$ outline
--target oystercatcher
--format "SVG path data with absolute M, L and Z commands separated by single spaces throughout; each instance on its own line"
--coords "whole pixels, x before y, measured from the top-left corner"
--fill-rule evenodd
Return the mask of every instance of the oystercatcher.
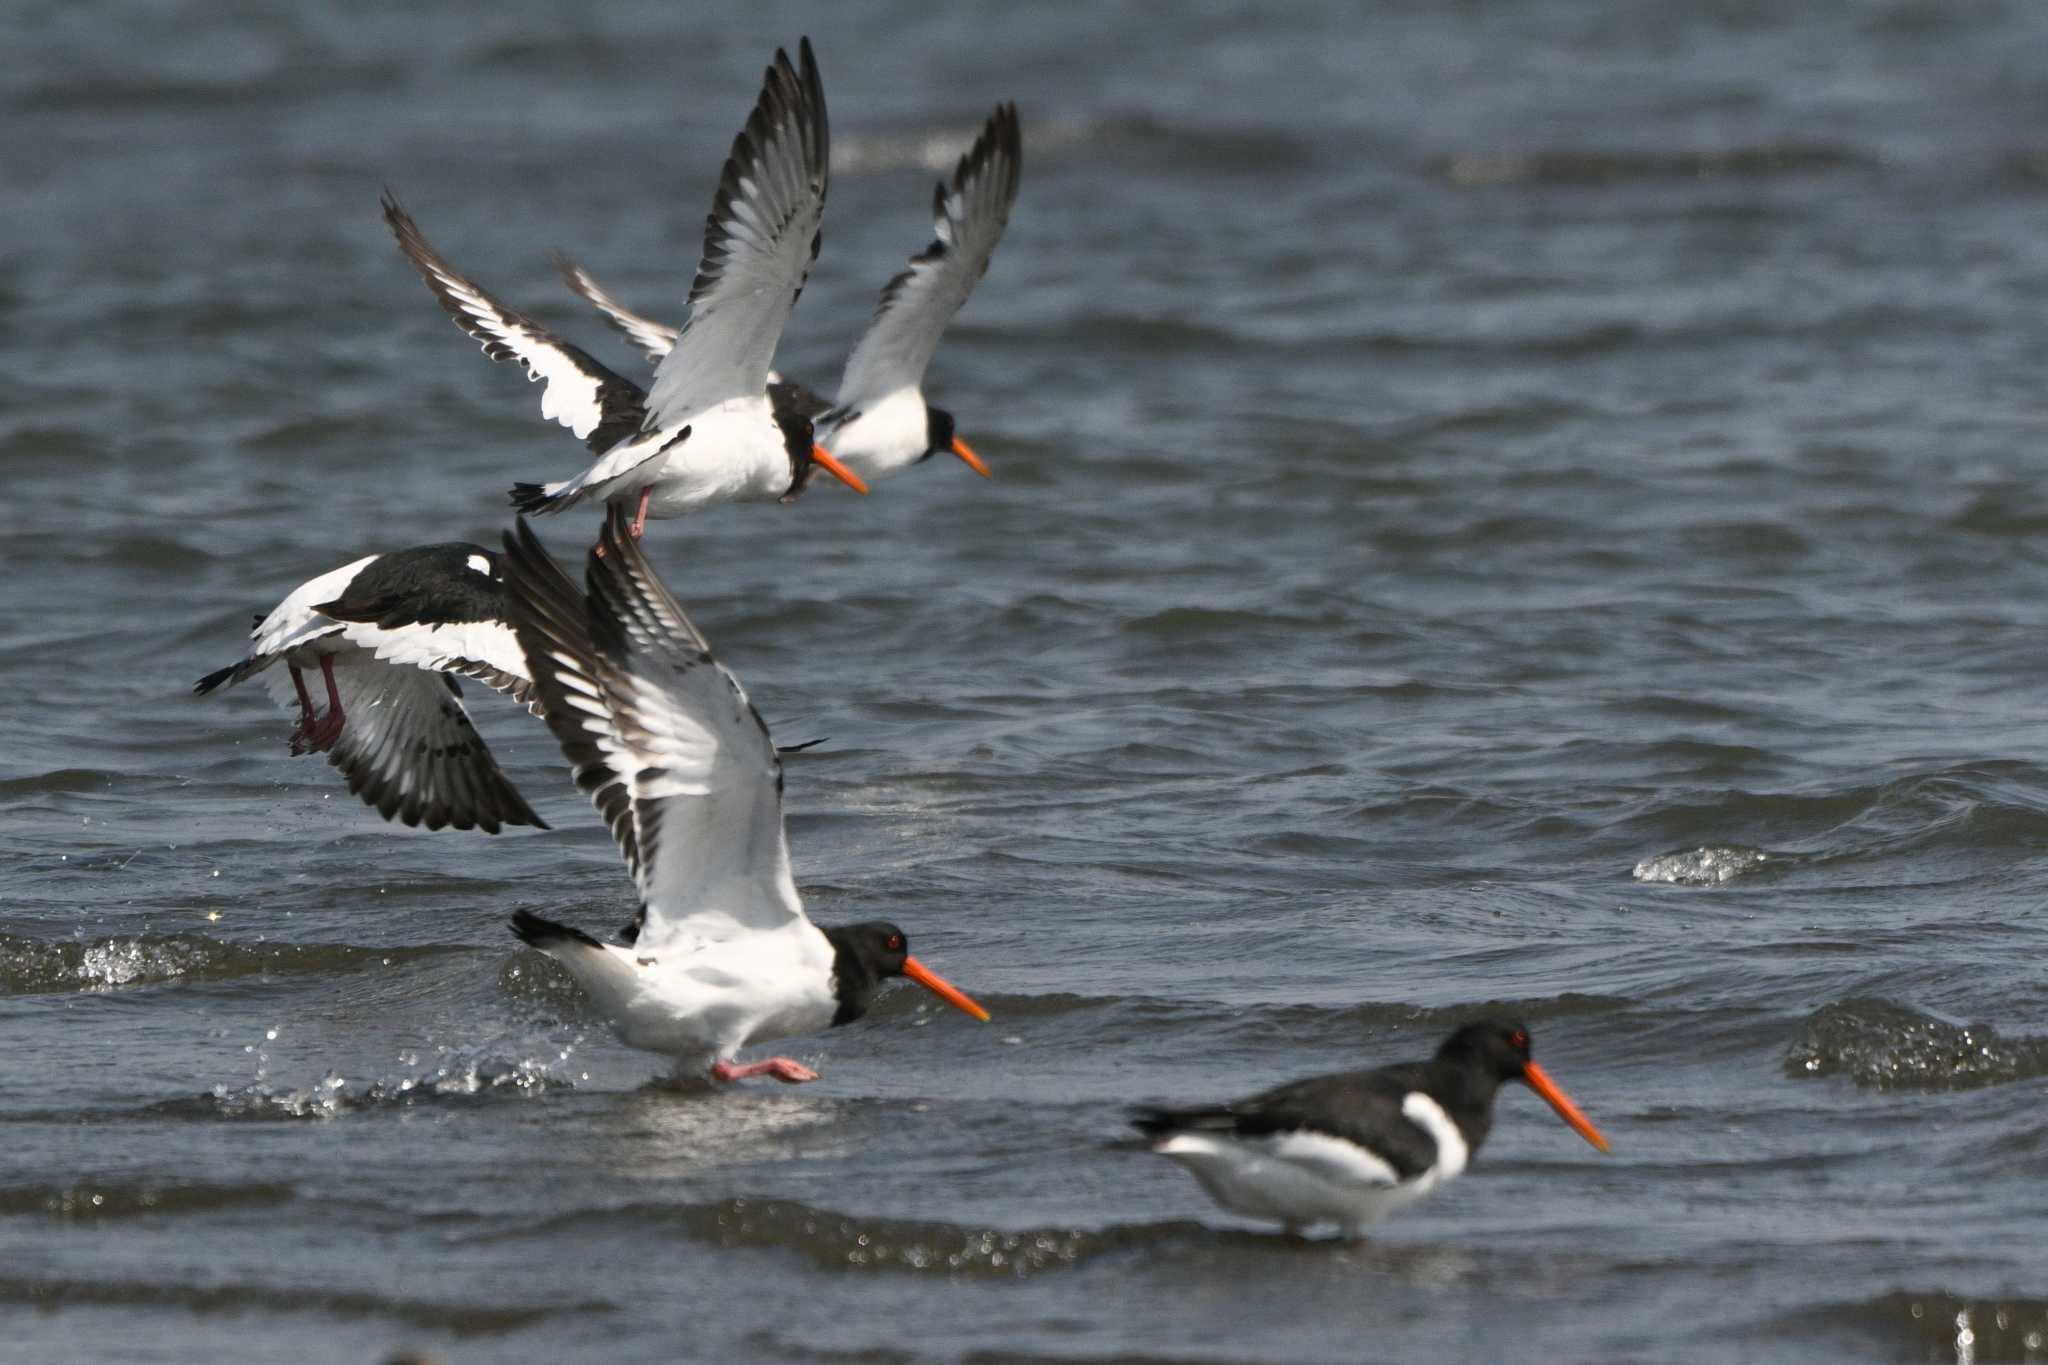
M 836 398 L 830 404 L 801 385 L 771 375 L 770 396 L 814 419 L 818 439 L 847 467 L 866 480 L 878 479 L 942 452 L 952 453 L 985 478 L 991 475 L 985 463 L 957 433 L 954 415 L 925 401 L 921 385 L 940 336 L 984 274 L 1006 226 L 1017 193 L 1021 168 L 1021 131 L 1015 104 L 999 104 L 947 183 L 937 185 L 934 197 L 935 238 L 884 286 L 874 318 L 847 360 Z M 554 259 L 568 286 L 594 306 L 658 365 L 677 341 L 678 330 L 627 309 L 580 265 L 557 252 Z
M 649 517 L 671 517 L 725 501 L 791 500 L 802 491 L 814 463 L 865 494 L 866 485 L 815 442 L 811 415 L 766 393 L 773 352 L 818 251 L 828 175 L 829 133 L 821 79 L 807 38 L 800 46 L 801 73 L 779 49 L 752 114 L 733 144 L 706 224 L 702 257 L 690 295 L 690 321 L 646 391 L 495 297 L 452 268 L 387 192 L 384 213 L 402 249 L 450 316 L 495 360 L 517 359 L 533 380 L 544 380 L 543 412 L 584 439 L 598 459 L 577 477 L 547 485 L 515 484 L 511 501 L 523 512 L 552 513 L 593 497 L 632 503 L 636 538 Z
M 807 919 L 793 881 L 783 823 L 781 765 L 762 719 L 641 553 L 622 508 L 614 503 L 586 569 L 587 592 L 579 593 L 522 521 L 505 539 L 510 617 L 532 669 L 549 727 L 617 842 L 643 904 L 625 944 L 612 944 L 523 910 L 512 918 L 513 933 L 567 967 L 628 1045 L 672 1057 L 679 1076 L 727 1081 L 763 1074 L 791 1083 L 815 1079 L 816 1072 L 784 1056 L 740 1064 L 735 1054 L 750 1043 L 813 1033 L 860 1018 L 883 980 L 906 975 L 961 1011 L 986 1021 L 987 1012 L 910 955 L 904 931 L 881 921 L 820 930 Z
M 1503 1082 L 1520 1080 L 1547 1101 L 1572 1129 L 1605 1153 L 1605 1138 L 1530 1057 L 1530 1034 L 1515 1020 L 1489 1018 L 1463 1025 L 1450 1035 L 1430 1061 L 1322 1076 L 1287 1084 L 1237 1103 L 1189 1108 L 1139 1108 L 1130 1122 L 1150 1139 L 1150 1149 L 1183 1164 L 1221 1207 L 1249 1218 L 1279 1222 L 1290 1232 L 1329 1222 L 1352 1236 L 1460 1174 L 1490 1133 L 1495 1095 Z
M 290 680 L 272 671 L 265 681 L 281 703 L 298 707 L 299 722 L 291 737 L 291 753 L 325 752 L 347 778 L 349 789 L 384 816 L 411 826 L 473 828 L 496 834 L 505 823 L 547 827 L 507 779 L 471 723 L 452 675 L 467 677 L 535 706 L 523 655 L 507 619 L 498 554 L 470 543 L 447 543 L 364 557 L 300 585 L 255 625 L 251 655 L 198 681 L 193 692 L 201 695 L 235 684 L 282 661 Z M 326 690 L 325 711 L 318 711 L 303 673 L 317 667 Z

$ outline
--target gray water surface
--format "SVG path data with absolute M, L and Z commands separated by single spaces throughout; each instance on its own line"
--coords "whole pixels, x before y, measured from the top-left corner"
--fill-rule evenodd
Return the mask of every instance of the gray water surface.
M 286 7 L 119 1 L 0 14 L 7 250 L 0 252 L 0 1036 L 0 1340 L 20 1360 L 366 1361 L 411 1348 L 458 1362 L 589 1360 L 2011 1360 L 2048 1358 L 2048 747 L 2043 375 L 2048 364 L 2048 9 L 2015 3 L 1184 6 L 761 6 L 745 16 L 666 4 Z M 256 687 L 194 701 L 191 680 L 238 657 L 250 616 L 311 575 L 371 551 L 500 534 L 511 481 L 566 476 L 585 458 L 521 379 L 452 329 L 388 239 L 376 198 L 389 185 L 458 265 L 633 375 L 642 363 L 557 286 L 545 250 L 569 248 L 631 303 L 678 321 L 717 167 L 776 45 L 816 41 L 838 156 L 822 256 L 780 359 L 828 386 L 884 280 L 927 238 L 930 185 L 999 98 L 1022 106 L 1027 166 L 1009 237 L 935 362 L 930 387 L 998 477 L 937 460 L 858 499 L 840 489 L 653 526 L 652 557 L 785 741 L 830 736 L 788 772 L 797 880 L 820 923 L 887 915 L 996 1018 L 982 1027 L 906 988 L 857 1025 L 789 1046 L 822 1081 L 677 1095 L 504 928 L 519 906 L 603 932 L 631 914 L 630 884 L 540 725 L 472 688 L 479 725 L 553 831 L 430 834 L 384 825 L 319 760 L 286 755 L 287 718 Z M 1115 1147 L 1129 1102 L 1223 1098 L 1285 1078 L 1418 1056 L 1481 1005 L 1520 1012 L 1543 1062 L 1614 1141 L 1604 1159 L 1517 1089 L 1471 1173 L 1361 1244 L 1300 1243 L 1235 1223 L 1170 1164 Z M 580 512 L 541 525 L 565 557 L 596 529 Z

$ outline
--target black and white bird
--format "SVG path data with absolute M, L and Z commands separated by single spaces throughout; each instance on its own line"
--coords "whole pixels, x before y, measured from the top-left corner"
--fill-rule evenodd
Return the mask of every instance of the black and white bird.
M 623 943 L 612 944 L 522 910 L 511 921 L 516 936 L 564 965 L 628 1045 L 671 1057 L 680 1077 L 726 1081 L 764 1074 L 793 1083 L 815 1079 L 814 1071 L 784 1056 L 739 1064 L 738 1051 L 757 1042 L 811 1034 L 859 1019 L 884 980 L 904 975 L 979 1020 L 988 1013 L 909 954 L 905 932 L 885 921 L 822 929 L 808 921 L 793 881 L 782 814 L 782 768 L 766 728 L 735 677 L 713 658 L 708 645 L 641 553 L 622 508 L 614 505 L 586 565 L 586 591 L 579 592 L 522 521 L 505 539 L 510 613 L 552 729 L 584 790 L 606 821 L 638 890 L 642 908 Z
M 998 105 L 949 181 L 936 186 L 934 198 L 935 237 L 883 289 L 874 317 L 848 358 L 835 399 L 828 403 L 801 385 L 773 376 L 770 393 L 814 418 L 817 438 L 848 468 L 865 480 L 880 479 L 939 453 L 952 453 L 981 475 L 990 476 L 987 466 L 958 433 L 953 415 L 926 402 L 921 385 L 941 335 L 985 273 L 1014 206 L 1021 170 L 1021 131 L 1015 104 Z M 569 287 L 598 309 L 658 366 L 679 338 L 677 329 L 627 309 L 583 267 L 557 252 L 555 261 Z
M 552 513 L 593 498 L 633 505 L 636 538 L 649 517 L 672 517 L 727 501 L 790 501 L 801 493 L 815 464 L 864 494 L 867 486 L 815 441 L 811 415 L 785 394 L 780 402 L 767 391 L 773 353 L 818 252 L 828 176 L 829 133 L 822 85 L 808 39 L 800 45 L 800 71 L 778 50 L 754 110 L 732 146 L 706 225 L 702 257 L 689 297 L 690 319 L 646 391 L 495 297 L 453 268 L 387 192 L 383 210 L 401 248 L 454 321 L 480 343 L 489 359 L 520 361 L 531 381 L 544 381 L 543 412 L 585 441 L 597 459 L 583 473 L 558 483 L 514 485 L 511 501 L 524 513 Z
M 300 585 L 255 625 L 249 656 L 200 680 L 193 690 L 202 696 L 261 672 L 280 703 L 299 710 L 291 753 L 326 752 L 357 795 L 388 819 L 435 830 L 447 826 L 496 833 L 506 824 L 546 827 L 500 769 L 463 707 L 453 675 L 474 679 L 532 706 L 538 703 L 527 679 L 525 659 L 508 621 L 499 555 L 472 543 L 447 543 L 364 557 Z M 325 710 L 319 710 L 304 675 L 316 669 L 325 690 Z
M 1187 1108 L 1140 1108 L 1131 1119 L 1156 1152 L 1181 1163 L 1223 1209 L 1251 1218 L 1281 1223 L 1289 1232 L 1330 1223 L 1352 1236 L 1461 1174 L 1490 1133 L 1495 1096 L 1503 1082 L 1522 1081 L 1548 1102 L 1570 1127 L 1604 1153 L 1608 1141 L 1530 1057 L 1530 1037 L 1523 1024 L 1490 1017 L 1457 1028 L 1429 1061 L 1333 1074 L 1287 1084 L 1235 1103 Z

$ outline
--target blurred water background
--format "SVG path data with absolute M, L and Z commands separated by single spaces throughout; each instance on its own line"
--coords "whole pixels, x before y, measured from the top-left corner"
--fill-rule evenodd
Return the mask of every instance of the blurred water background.
M 0 12 L 7 246 L 0 254 L 0 969 L 0 1328 L 13 1358 L 343 1362 L 423 1349 L 449 1360 L 2007 1361 L 2048 1358 L 2048 723 L 2043 717 L 2048 329 L 2048 8 L 2015 3 L 1692 3 L 810 6 L 109 3 Z M 1022 105 L 1027 166 L 1008 240 L 940 352 L 929 386 L 998 477 L 935 461 L 859 499 L 837 489 L 653 526 L 653 557 L 786 741 L 829 735 L 788 777 L 795 868 L 821 923 L 887 915 L 997 1016 L 986 1028 L 894 993 L 863 1024 L 793 1045 L 820 1083 L 679 1097 L 503 927 L 520 905 L 603 931 L 631 912 L 614 853 L 540 725 L 485 694 L 478 723 L 554 831 L 432 835 L 383 825 L 317 760 L 286 757 L 287 720 L 256 688 L 195 702 L 190 681 L 238 657 L 249 618 L 306 577 L 373 550 L 499 535 L 508 483 L 578 469 L 581 449 L 446 321 L 388 240 L 376 198 L 389 185 L 459 266 L 635 375 L 641 363 L 556 285 L 545 250 L 570 248 L 632 303 L 678 321 L 717 168 L 773 48 L 816 41 L 837 154 L 823 258 L 783 344 L 787 369 L 828 386 L 886 277 L 929 236 L 929 188 L 999 98 Z M 1303 1244 L 1233 1225 L 1175 1168 L 1112 1147 L 1129 1101 L 1223 1097 L 1298 1074 L 1411 1057 L 1489 1001 L 1529 1020 L 1541 1059 L 1615 1140 L 1603 1159 L 1517 1090 L 1472 1174 L 1363 1244 Z M 580 513 L 541 528 L 565 556 L 595 529 Z

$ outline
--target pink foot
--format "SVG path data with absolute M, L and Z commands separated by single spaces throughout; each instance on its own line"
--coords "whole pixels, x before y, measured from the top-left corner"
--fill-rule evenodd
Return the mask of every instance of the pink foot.
M 768 1075 L 786 1083 L 792 1084 L 815 1081 L 819 1073 L 789 1058 L 775 1057 L 748 1064 L 737 1064 L 721 1060 L 712 1066 L 711 1075 L 716 1081 L 727 1082 L 762 1075 Z

